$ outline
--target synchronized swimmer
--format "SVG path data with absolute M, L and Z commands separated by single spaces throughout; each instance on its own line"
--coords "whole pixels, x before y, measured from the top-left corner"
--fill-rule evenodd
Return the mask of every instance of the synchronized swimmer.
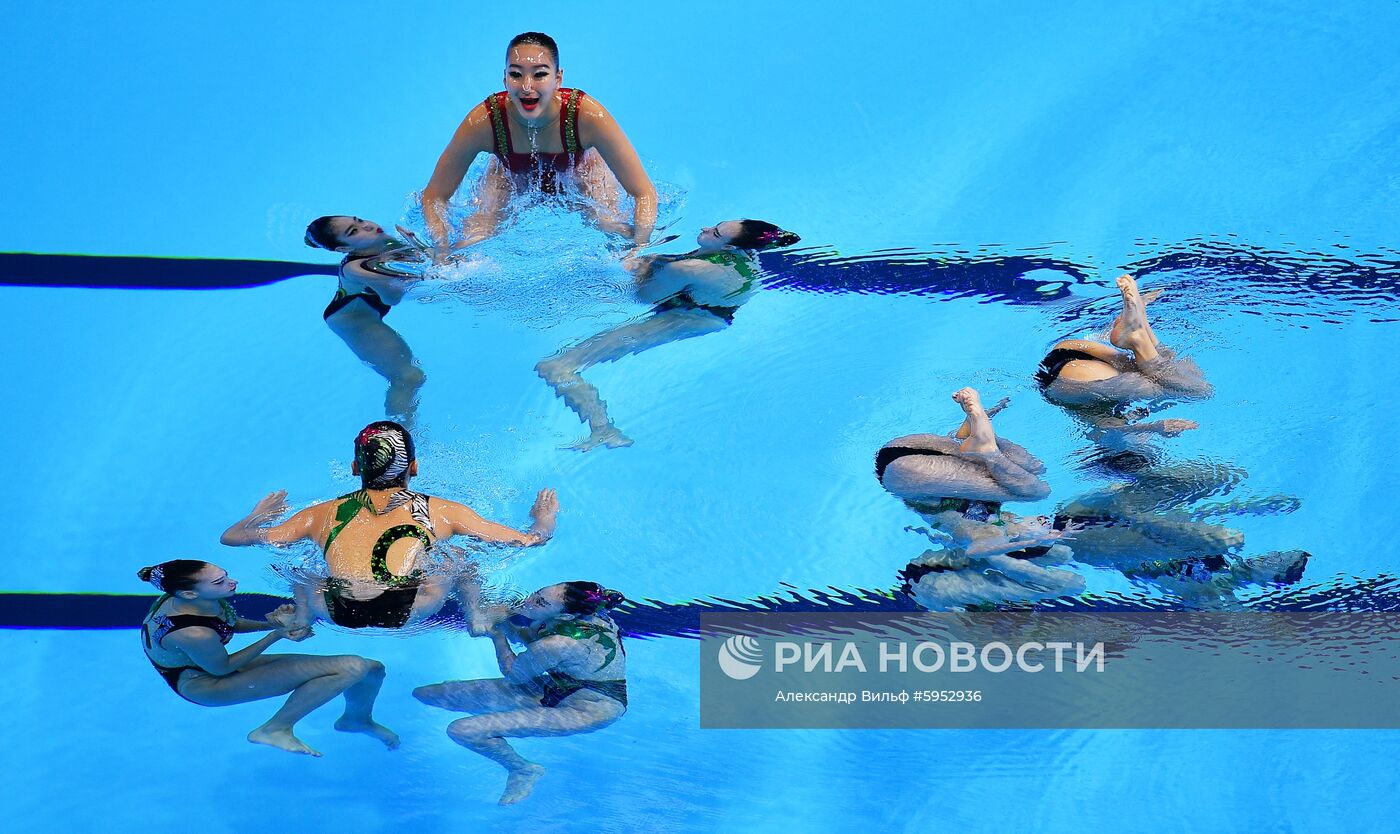
M 427 705 L 475 715 L 452 722 L 447 731 L 452 740 L 502 765 L 509 773 L 500 804 L 514 804 L 527 796 L 545 769 L 519 755 L 505 738 L 559 736 L 593 732 L 616 722 L 627 710 L 626 655 L 620 631 L 607 613 L 624 601 L 623 595 L 592 582 L 574 581 L 544 587 L 524 600 L 510 619 L 497 625 L 491 634 L 502 678 L 447 682 L 416 688 L 413 695 Z M 523 643 L 525 651 L 517 655 L 509 643 Z
M 599 225 L 640 245 L 648 244 L 656 221 L 657 193 L 630 141 L 610 113 L 594 98 L 577 89 L 564 87 L 558 46 L 551 36 L 531 31 L 512 38 L 507 49 L 503 91 L 492 94 L 467 114 L 442 154 L 422 195 L 423 213 L 432 239 L 440 247 L 455 242 L 459 248 L 493 235 L 512 196 L 523 193 L 555 194 L 568 190 L 582 195 Z M 476 157 L 484 153 L 494 156 L 475 197 L 475 210 L 459 230 L 449 226 L 447 205 Z M 617 220 L 614 178 L 634 201 L 631 224 Z
M 478 577 L 471 565 L 458 567 L 455 577 L 428 571 L 425 560 L 431 548 L 457 534 L 486 543 L 528 547 L 544 545 L 554 533 L 559 502 L 553 489 L 540 489 L 530 513 L 535 523 L 527 532 L 486 520 L 464 504 L 409 490 L 409 480 L 419 471 L 412 436 L 401 424 L 381 420 L 364 428 L 355 438 L 353 473 L 361 476 L 362 488 L 332 501 L 314 504 L 276 526 L 262 526 L 286 511 L 285 491 L 273 492 L 258 502 L 250 514 L 232 525 L 221 537 L 222 544 L 233 546 L 267 544 L 285 546 L 301 541 L 312 541 L 324 554 L 329 573 L 320 589 L 296 584 L 299 625 L 317 618 L 349 628 L 397 628 L 422 622 L 440 610 L 454 584 L 466 615 L 476 632 L 483 634 L 490 624 L 480 606 Z
M 589 436 L 569 447 L 584 452 L 597 446 L 620 447 L 633 444 L 612 422 L 599 392 L 580 375 L 584 369 L 666 344 L 723 330 L 733 323 L 736 312 L 757 291 L 758 252 L 796 244 L 801 238 L 764 220 L 727 220 L 705 228 L 697 235 L 697 248 L 683 255 L 630 256 L 622 264 L 634 275 L 637 300 L 654 305 L 646 317 L 602 332 L 537 364 L 536 371 L 590 428 Z
M 248 741 L 311 756 L 322 755 L 293 735 L 295 722 L 339 695 L 344 695 L 345 710 L 334 726 L 339 731 L 367 734 L 394 750 L 399 744 L 398 736 L 373 720 L 372 710 L 386 673 L 380 662 L 353 655 L 329 656 L 264 654 L 275 643 L 284 638 L 298 643 L 313 635 L 309 627 L 296 624 L 293 606 L 283 606 L 272 612 L 266 622 L 241 619 L 228 601 L 235 593 L 238 585 L 223 568 L 198 560 L 177 559 L 139 570 L 138 577 L 161 592 L 141 624 L 144 652 L 155 669 L 178 695 L 195 704 L 214 708 L 291 695 L 269 720 L 248 734 Z M 252 644 L 231 654 L 226 647 L 235 633 L 270 632 Z
M 385 403 L 385 414 L 411 424 L 416 413 L 418 393 L 426 379 L 404 337 L 383 321 L 391 309 L 401 301 L 415 279 L 387 269 L 382 265 L 401 257 L 417 256 L 417 251 L 387 233 L 377 224 L 347 214 L 319 217 L 306 228 L 305 241 L 309 246 L 345 254 L 338 271 L 339 278 L 336 293 L 323 312 L 323 318 L 330 329 L 363 361 L 388 381 Z

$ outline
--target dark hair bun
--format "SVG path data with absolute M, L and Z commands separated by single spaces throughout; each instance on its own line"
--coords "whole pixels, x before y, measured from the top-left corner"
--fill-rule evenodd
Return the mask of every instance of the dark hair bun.
M 605 589 L 602 593 L 602 599 L 599 607 L 611 610 L 617 607 L 627 600 L 622 593 L 615 590 Z
M 140 580 L 144 582 L 149 582 L 154 569 L 151 565 L 147 567 L 144 567 L 138 570 L 137 575 Z

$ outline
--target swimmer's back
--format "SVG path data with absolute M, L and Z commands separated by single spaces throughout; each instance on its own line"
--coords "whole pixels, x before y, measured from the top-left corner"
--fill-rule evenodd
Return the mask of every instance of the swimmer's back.
M 405 490 L 412 498 L 386 511 L 379 511 L 389 503 L 391 493 L 371 493 L 361 490 L 318 506 L 319 512 L 316 540 L 322 547 L 330 575 L 342 579 L 376 581 L 376 562 L 381 560 L 380 571 L 386 570 L 394 576 L 405 577 L 413 572 L 417 558 L 435 541 L 434 530 L 440 527 L 442 506 L 449 502 Z

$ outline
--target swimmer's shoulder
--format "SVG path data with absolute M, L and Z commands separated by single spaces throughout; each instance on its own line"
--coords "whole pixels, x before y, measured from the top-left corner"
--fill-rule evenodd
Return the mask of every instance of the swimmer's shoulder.
M 488 151 L 494 147 L 493 130 L 491 123 L 490 111 L 484 99 L 472 107 L 464 117 L 456 130 L 447 150 L 458 154 Z
M 611 128 L 616 130 L 617 124 L 614 118 L 600 102 L 591 95 L 585 93 L 578 106 L 578 125 L 580 142 L 585 146 L 591 146 L 594 140 L 598 138 L 604 130 Z
M 350 498 L 355 493 L 351 493 L 331 500 L 314 504 L 294 514 L 288 523 L 295 522 L 309 533 L 311 538 L 321 541 L 333 522 L 337 511 L 344 501 Z

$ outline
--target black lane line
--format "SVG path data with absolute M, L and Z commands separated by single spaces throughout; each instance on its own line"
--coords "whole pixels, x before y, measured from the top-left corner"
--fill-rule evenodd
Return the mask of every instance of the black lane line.
M 15 253 L 0 253 L 0 285 L 46 287 L 130 289 L 230 289 L 262 286 L 305 275 L 338 275 L 338 265 L 277 261 L 222 259 Z
M 741 601 L 715 599 L 673 603 L 645 600 L 626 604 L 612 614 L 628 637 L 698 637 L 701 614 L 747 612 L 818 613 L 891 613 L 919 611 L 918 607 L 902 593 L 865 590 L 817 589 L 799 593 L 792 589 L 776 595 Z M 67 593 L 0 593 L 0 629 L 94 630 L 135 629 L 156 596 Z M 1367 612 L 1400 611 L 1400 576 L 1384 574 L 1367 580 L 1347 577 L 1301 588 L 1280 588 L 1249 601 L 1247 608 L 1261 611 L 1338 611 Z M 1180 610 L 1176 604 L 1162 599 L 1087 596 L 1048 601 L 1019 609 L 1049 612 L 1139 612 Z M 264 594 L 239 594 L 234 600 L 242 616 L 257 619 L 290 599 Z M 437 626 L 465 630 L 461 615 L 453 599 L 434 620 Z

